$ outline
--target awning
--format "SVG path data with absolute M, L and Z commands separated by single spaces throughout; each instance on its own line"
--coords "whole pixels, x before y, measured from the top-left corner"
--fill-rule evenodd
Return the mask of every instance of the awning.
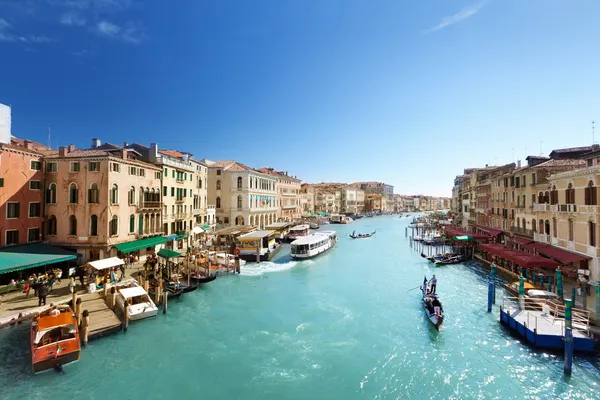
M 533 240 L 529 238 L 520 236 L 515 236 L 511 238 L 512 242 L 513 242 L 520 245 L 525 245 L 530 243 L 534 241 Z
M 450 237 L 469 236 L 474 240 L 484 240 L 490 239 L 490 236 L 486 235 L 475 234 L 471 232 L 465 231 L 465 230 L 450 226 L 444 226 L 443 228 L 444 230 Z
M 117 257 L 113 257 L 109 258 L 90 262 L 87 264 L 97 270 L 101 270 L 109 268 L 113 268 L 124 264 L 123 260 Z
M 201 228 L 205 230 L 206 231 L 212 230 L 210 229 L 212 228 L 208 225 L 202 225 Z
M 187 234 L 187 231 L 183 230 L 180 230 L 176 232 L 177 235 L 181 237 Z
M 166 243 L 166 238 L 162 236 L 158 236 L 156 237 L 152 237 L 120 244 L 114 246 L 122 253 L 128 253 L 150 247 L 153 247 L 157 245 Z
M 174 235 L 170 235 L 166 237 L 167 242 L 168 241 L 171 241 L 177 238 L 179 236 L 176 234 L 172 234 Z
M 491 228 L 487 227 L 476 226 L 475 229 L 486 233 L 493 237 L 495 237 L 504 232 L 501 230 Z
M 204 229 L 203 228 L 199 226 L 195 226 L 192 230 L 192 233 L 197 234 L 203 233 L 204 231 Z
M 164 248 L 158 251 L 157 255 L 168 259 L 170 258 L 179 257 L 182 255 L 180 253 L 169 249 Z
M 590 259 L 591 257 L 584 255 L 574 253 L 551 246 L 548 246 L 537 249 L 538 253 L 545 256 L 553 259 L 563 264 L 568 264 Z
M 17 246 L 6 247 L 0 250 L 0 274 L 6 273 L 38 267 L 77 259 L 77 254 L 60 248 L 41 243 L 36 243 Z
M 500 244 L 480 244 L 480 249 L 494 255 L 523 267 L 532 268 L 557 268 L 556 262 L 550 259 L 538 256 L 518 250 L 512 250 Z

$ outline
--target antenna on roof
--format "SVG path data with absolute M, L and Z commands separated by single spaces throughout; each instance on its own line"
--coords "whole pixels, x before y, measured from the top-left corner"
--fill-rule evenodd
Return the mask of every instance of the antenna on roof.
M 595 143 L 595 124 L 594 126 L 595 122 L 593 121 L 592 121 L 592 137 L 593 135 L 592 145 L 596 144 Z
M 48 148 L 51 149 L 51 127 L 49 124 L 48 131 Z

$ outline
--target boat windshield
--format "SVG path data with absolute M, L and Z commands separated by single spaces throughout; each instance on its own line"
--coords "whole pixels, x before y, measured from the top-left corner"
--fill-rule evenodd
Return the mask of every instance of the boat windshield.
M 55 327 L 45 330 L 37 332 L 34 341 L 36 345 L 44 346 L 50 344 L 60 341 L 74 338 L 76 333 L 75 326 L 71 324 Z

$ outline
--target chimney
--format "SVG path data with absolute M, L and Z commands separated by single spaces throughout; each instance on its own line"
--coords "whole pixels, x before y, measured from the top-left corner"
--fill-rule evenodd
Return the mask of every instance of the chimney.
M 126 148 L 129 146 L 128 142 L 124 142 L 123 147 Z
M 121 155 L 122 159 L 126 160 L 128 155 L 128 150 L 124 148 L 122 149 L 121 150 Z
M 74 151 L 75 150 L 75 146 L 74 144 L 70 144 L 68 147 L 68 151 L 69 153 Z
M 521 160 L 518 160 L 517 163 L 517 168 L 521 168 Z
M 101 140 L 97 138 L 93 138 L 92 141 L 92 148 L 96 148 L 100 147 L 101 143 Z
M 65 157 L 67 153 L 67 148 L 64 146 L 60 146 L 59 149 L 59 156 L 61 157 Z
M 33 145 L 32 147 L 32 142 L 28 140 L 24 140 L 24 147 L 27 149 L 32 149 Z
M 488 164 L 485 164 L 486 169 L 488 166 Z
M 150 146 L 149 155 L 148 153 L 148 158 L 150 162 L 156 162 L 158 158 L 158 147 L 157 143 L 151 143 Z
M 182 154 L 182 159 L 185 163 L 186 162 L 189 160 L 189 154 Z
M 288 171 L 285 171 L 285 175 L 288 176 Z

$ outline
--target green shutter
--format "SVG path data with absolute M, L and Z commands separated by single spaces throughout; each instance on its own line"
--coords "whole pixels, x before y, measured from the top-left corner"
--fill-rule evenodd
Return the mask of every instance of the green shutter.
M 175 170 L 172 170 L 172 178 L 175 178 Z
M 164 186 L 163 189 L 163 197 L 167 197 L 168 195 L 168 190 L 167 186 Z
M 175 188 L 173 187 L 171 187 L 171 197 L 175 197 Z
M 0 178 L 0 187 L 3 187 L 4 185 L 4 178 Z

